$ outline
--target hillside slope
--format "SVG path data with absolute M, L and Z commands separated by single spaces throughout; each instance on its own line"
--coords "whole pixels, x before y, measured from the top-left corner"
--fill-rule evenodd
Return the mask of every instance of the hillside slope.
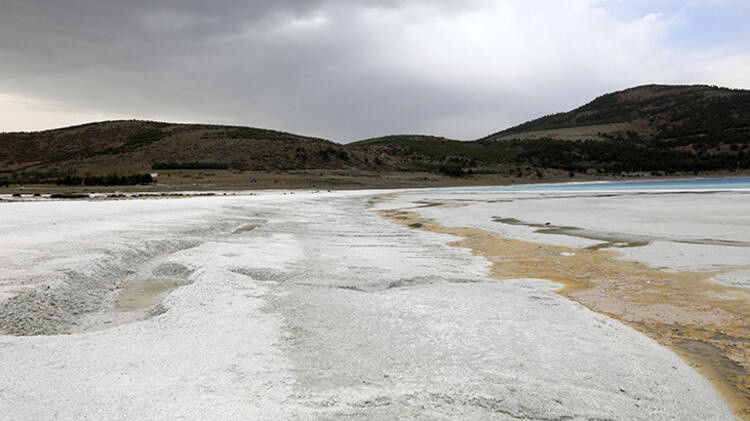
M 750 169 L 750 92 L 702 85 L 688 86 L 646 85 L 604 95 L 579 108 L 533 120 L 474 141 L 457 141 L 441 137 L 418 135 L 395 135 L 365 140 L 343 145 L 322 139 L 265 129 L 231 126 L 165 123 L 145 121 L 111 121 L 30 133 L 0 133 L 0 177 L 40 178 L 71 174 L 137 173 L 155 168 L 186 167 L 228 168 L 233 170 L 356 169 L 370 171 L 442 171 L 452 175 L 460 175 L 466 172 L 532 172 L 547 168 L 602 174 L 617 174 L 623 172 L 687 172 Z
M 341 168 L 348 164 L 359 165 L 349 158 L 341 145 L 326 140 L 270 130 L 244 127 L 193 124 L 176 124 L 130 120 L 126 121 L 111 121 L 33 133 L 12 133 L 0 134 L 0 168 L 4 167 L 6 171 L 22 171 L 60 173 L 80 173 L 129 172 L 150 170 L 155 163 L 209 163 L 242 170 L 269 170 L 291 168 Z
M 425 136 L 392 136 L 354 143 L 348 146 L 371 154 L 407 157 L 411 168 L 433 168 L 444 166 L 476 167 L 481 171 L 507 171 L 509 167 L 519 171 L 549 168 L 600 174 L 616 174 L 627 172 L 675 173 L 750 169 L 750 91 L 728 89 L 702 85 L 685 86 L 646 85 L 604 95 L 583 106 L 571 111 L 543 117 L 471 142 L 460 142 Z
M 714 139 L 720 134 L 722 142 L 748 136 L 750 125 L 750 91 L 721 88 L 703 85 L 684 86 L 646 85 L 604 95 L 583 106 L 573 110 L 539 118 L 491 135 L 484 139 L 498 139 L 544 137 L 565 139 L 578 138 L 597 138 L 604 139 L 635 134 L 647 140 L 657 139 L 668 140 L 684 139 L 693 136 L 707 136 Z M 533 136 L 544 132 L 547 136 Z
M 750 141 L 750 91 L 729 89 L 703 85 L 681 86 L 646 85 L 604 95 L 585 105 L 571 111 L 543 117 L 483 138 L 480 142 L 509 142 L 518 152 L 515 159 L 532 165 L 551 166 L 578 171 L 596 169 L 603 172 L 634 171 L 708 171 L 750 168 L 748 145 Z

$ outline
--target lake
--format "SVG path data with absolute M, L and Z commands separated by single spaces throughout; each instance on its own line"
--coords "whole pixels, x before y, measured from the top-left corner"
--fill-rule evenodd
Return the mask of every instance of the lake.
M 471 189 L 473 191 L 603 191 L 616 190 L 620 191 L 665 190 L 739 190 L 750 189 L 750 177 L 726 177 L 723 178 L 664 179 L 639 181 L 592 182 L 524 185 L 490 187 Z

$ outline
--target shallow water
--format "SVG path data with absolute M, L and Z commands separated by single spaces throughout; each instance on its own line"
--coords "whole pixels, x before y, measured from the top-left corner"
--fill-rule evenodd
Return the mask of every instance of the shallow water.
M 134 312 L 148 309 L 153 306 L 159 304 L 168 293 L 182 284 L 183 281 L 175 279 L 154 278 L 150 279 L 137 279 L 129 280 L 124 283 L 120 294 L 116 301 L 113 311 L 118 312 Z
M 260 225 L 256 224 L 245 224 L 241 226 L 232 231 L 232 234 L 240 234 L 251 231 L 258 227 Z
M 593 240 L 603 241 L 604 243 L 588 247 L 595 249 L 609 247 L 623 248 L 632 247 L 639 247 L 648 245 L 655 241 L 669 241 L 688 244 L 715 245 L 741 247 L 750 247 L 750 243 L 746 242 L 718 239 L 670 238 L 663 236 L 641 235 L 587 229 L 571 226 L 557 226 L 547 223 L 541 224 L 526 222 L 513 218 L 509 218 L 493 217 L 493 222 L 503 223 L 508 225 L 525 226 L 536 228 L 534 232 L 543 234 L 566 235 Z M 412 227 L 417 228 L 413 223 Z
M 570 183 L 525 185 L 505 187 L 495 187 L 471 189 L 460 189 L 484 192 L 501 191 L 606 191 L 610 190 L 625 191 L 660 190 L 725 190 L 750 189 L 750 177 L 728 177 L 725 178 L 666 179 L 660 180 L 636 181 L 598 182 Z

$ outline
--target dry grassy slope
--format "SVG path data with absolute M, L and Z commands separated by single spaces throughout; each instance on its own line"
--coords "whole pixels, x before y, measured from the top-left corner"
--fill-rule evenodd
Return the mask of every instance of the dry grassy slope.
M 639 120 L 619 123 L 598 124 L 565 128 L 553 129 L 532 130 L 516 133 L 510 133 L 493 138 L 493 140 L 532 139 L 540 139 L 549 138 L 570 141 L 574 141 L 586 139 L 602 140 L 606 139 L 607 134 L 614 135 L 618 133 L 626 133 L 630 130 L 635 130 L 640 133 L 648 133 L 648 125 Z
M 363 167 L 363 163 L 345 153 L 343 146 L 326 140 L 269 130 L 240 127 L 192 124 L 174 124 L 131 120 L 127 121 L 112 121 L 34 133 L 14 133 L 0 134 L 0 172 L 8 172 L 21 169 L 28 171 L 52 171 L 62 173 L 142 172 L 149 170 L 155 162 L 205 162 L 226 164 L 233 168 L 242 169 L 324 168 Z
M 345 164 L 333 153 L 326 160 L 323 152 L 329 148 L 340 150 L 341 146 L 324 141 L 308 138 L 281 140 L 260 136 L 239 138 L 223 137 L 224 130 L 191 127 L 186 129 L 177 126 L 175 133 L 156 142 L 128 151 L 114 155 L 104 154 L 82 160 L 81 165 L 102 168 L 112 168 L 120 164 L 147 170 L 155 162 L 205 162 L 226 164 L 233 168 L 250 170 L 294 168 L 341 168 Z
M 6 165 L 23 164 L 48 161 L 58 156 L 80 153 L 84 151 L 99 151 L 118 146 L 125 142 L 128 137 L 155 127 L 158 123 L 142 121 L 111 121 L 113 122 L 92 123 L 84 125 L 36 132 L 4 133 L 0 134 L 0 162 L 5 162 Z

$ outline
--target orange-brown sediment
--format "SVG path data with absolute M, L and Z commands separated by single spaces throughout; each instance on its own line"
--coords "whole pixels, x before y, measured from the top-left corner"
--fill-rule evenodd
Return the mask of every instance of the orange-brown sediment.
M 490 276 L 498 278 L 541 278 L 561 283 L 563 287 L 556 292 L 593 310 L 625 322 L 674 350 L 714 384 L 725 397 L 737 415 L 750 420 L 750 294 L 744 289 L 714 284 L 708 280 L 718 273 L 686 271 L 670 272 L 657 269 L 643 263 L 622 260 L 619 252 L 603 249 L 581 249 L 542 244 L 506 238 L 488 231 L 472 228 L 451 228 L 421 217 L 418 213 L 400 210 L 383 210 L 378 212 L 384 218 L 411 228 L 454 235 L 463 238 L 449 244 L 456 247 L 465 247 L 492 262 Z

